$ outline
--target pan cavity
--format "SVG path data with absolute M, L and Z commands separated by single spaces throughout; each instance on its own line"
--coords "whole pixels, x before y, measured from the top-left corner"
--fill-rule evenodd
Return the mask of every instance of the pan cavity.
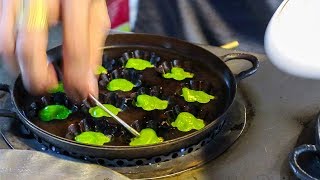
M 44 108 L 40 110 L 38 115 L 41 120 L 44 121 L 60 120 L 64 120 L 64 119 L 68 118 L 68 116 L 73 112 L 63 105 L 49 105 Z
M 172 126 L 177 128 L 179 131 L 186 132 L 190 131 L 194 129 L 195 130 L 200 130 L 205 127 L 205 124 L 203 120 L 202 119 L 198 119 L 192 114 L 188 112 L 181 112 L 177 117 L 175 121 L 171 123 Z
M 191 72 L 190 63 L 186 61 L 174 60 L 170 61 L 166 61 L 161 64 L 157 67 L 157 71 L 162 74 L 162 77 L 168 79 L 173 79 L 179 81 L 186 80 L 184 79 L 189 79 L 194 77 L 194 73 Z
M 108 74 L 104 74 L 100 75 L 99 85 L 108 90 L 109 91 L 117 91 L 128 92 L 132 90 L 134 89 L 132 88 L 139 87 L 141 84 L 141 76 L 143 76 L 135 71 L 136 70 L 130 69 L 117 69 Z
M 181 89 L 179 93 L 179 95 L 183 97 L 186 102 L 192 103 L 197 102 L 203 104 L 209 103 L 210 101 L 215 99 L 216 98 L 213 94 L 213 89 L 211 85 L 202 81 L 197 81 L 191 80 L 188 82 L 183 84 Z
M 162 88 L 157 86 L 153 86 L 155 87 L 147 88 L 143 88 L 145 87 L 140 88 L 136 94 L 135 93 L 136 99 L 134 105 L 143 109 L 146 111 L 161 110 L 166 110 L 169 104 L 169 101 L 165 99 L 166 98 L 162 96 Z
M 132 146 L 140 146 L 156 144 L 160 143 L 164 141 L 162 137 L 158 137 L 156 133 L 153 129 L 149 128 L 145 128 L 147 129 L 143 129 L 140 133 L 140 136 L 138 137 L 132 138 L 131 141 L 129 145 Z
M 129 52 L 124 53 L 120 59 L 119 60 L 124 67 L 130 69 L 134 69 L 140 71 L 142 71 L 148 68 L 154 68 L 160 60 L 160 57 L 156 55 L 154 54 L 156 53 L 150 53 L 146 51 L 136 50 L 135 51 Z
M 108 136 L 107 136 L 100 132 L 86 131 L 88 132 L 83 132 L 75 137 L 75 141 L 79 143 L 84 144 L 92 145 L 101 146 L 111 141 L 111 138 Z

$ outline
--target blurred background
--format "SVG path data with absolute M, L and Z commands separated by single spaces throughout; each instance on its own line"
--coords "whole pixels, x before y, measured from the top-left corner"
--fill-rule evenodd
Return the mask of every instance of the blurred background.
M 200 0 L 107 0 L 109 14 L 112 24 L 112 29 L 129 32 L 148 33 L 174 37 L 196 43 L 207 44 L 218 46 L 234 41 L 238 41 L 239 45 L 236 49 L 247 51 L 262 53 L 264 52 L 263 43 L 265 30 L 270 19 L 282 0 Z

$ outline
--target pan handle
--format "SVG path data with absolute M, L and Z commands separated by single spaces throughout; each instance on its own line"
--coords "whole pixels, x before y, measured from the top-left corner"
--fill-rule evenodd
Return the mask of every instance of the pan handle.
M 291 168 L 296 176 L 300 179 L 307 179 L 314 180 L 318 178 L 313 177 L 303 170 L 298 163 L 298 159 L 301 154 L 311 152 L 318 152 L 317 147 L 314 145 L 308 145 L 304 144 L 306 145 L 302 145 L 294 149 L 294 150 L 289 156 L 289 163 Z
M 0 109 L 0 117 L 16 118 L 17 118 L 17 114 L 14 112 L 10 110 L 4 109 Z M 10 87 L 9 85 L 0 83 L 0 91 L 4 91 L 8 93 L 10 93 Z
M 237 60 L 241 59 L 246 60 L 252 63 L 252 67 L 239 73 L 240 74 L 235 75 L 235 77 L 237 81 L 238 82 L 243 79 L 250 76 L 256 72 L 259 66 L 259 60 L 254 56 L 249 54 L 241 53 L 233 53 L 222 56 L 221 59 L 225 62 L 227 62 L 233 60 Z

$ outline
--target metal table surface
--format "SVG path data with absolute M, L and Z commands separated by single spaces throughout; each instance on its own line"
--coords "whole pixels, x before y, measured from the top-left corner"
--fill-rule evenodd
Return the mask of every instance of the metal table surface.
M 290 171 L 287 158 L 290 151 L 292 151 L 305 122 L 318 113 L 320 103 L 320 85 L 319 81 L 294 77 L 283 73 L 278 70 L 270 63 L 265 55 L 259 54 L 255 54 L 260 60 L 260 67 L 256 74 L 240 82 L 239 87 L 246 91 L 250 100 L 254 107 L 255 114 L 247 130 L 238 141 L 221 156 L 201 167 L 170 178 L 168 179 L 217 179 L 236 180 L 259 179 L 263 180 L 284 179 L 295 179 Z M 0 83 L 13 83 L 13 79 L 7 77 L 4 70 L 0 68 Z M 218 55 L 223 55 L 226 51 L 216 47 L 204 46 L 203 47 Z M 57 34 L 51 37 L 49 48 L 59 44 L 61 39 Z M 247 64 L 244 63 L 230 63 L 230 66 L 235 72 Z M 0 148 L 7 148 L 4 142 L 0 141 Z M 8 105 L 2 103 L 0 107 L 1 108 Z M 3 121 L 0 121 L 1 125 L 3 126 Z

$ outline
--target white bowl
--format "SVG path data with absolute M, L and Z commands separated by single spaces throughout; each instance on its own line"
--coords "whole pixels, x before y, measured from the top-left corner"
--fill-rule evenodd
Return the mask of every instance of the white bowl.
M 320 0 L 284 0 L 277 10 L 270 21 L 265 34 L 265 50 L 267 55 L 273 64 L 281 70 L 290 74 L 302 77 L 316 79 L 320 79 Z

